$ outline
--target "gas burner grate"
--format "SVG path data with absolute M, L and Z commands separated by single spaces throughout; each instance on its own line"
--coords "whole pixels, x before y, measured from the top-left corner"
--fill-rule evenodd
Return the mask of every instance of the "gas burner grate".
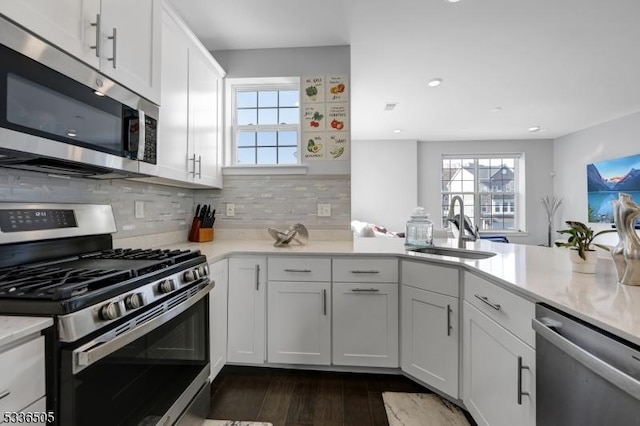
M 89 291 L 104 287 L 130 279 L 133 275 L 131 271 L 94 269 L 84 269 L 43 266 L 35 266 L 31 267 L 13 267 L 0 270 L 0 297 L 45 299 L 52 300 L 60 300 L 85 293 Z
M 125 249 L 120 248 L 116 249 L 112 249 L 99 252 L 82 255 L 81 258 L 88 259 L 116 259 L 139 260 L 171 260 L 171 264 L 179 263 L 189 259 L 194 258 L 200 255 L 199 251 L 183 250 L 157 249 Z

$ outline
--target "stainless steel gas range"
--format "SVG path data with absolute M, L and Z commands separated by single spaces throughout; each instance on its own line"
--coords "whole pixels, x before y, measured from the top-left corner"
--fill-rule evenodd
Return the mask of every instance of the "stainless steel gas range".
M 209 410 L 209 307 L 207 294 L 215 284 L 210 280 L 206 259 L 199 251 L 171 250 L 114 249 L 111 234 L 117 230 L 111 206 L 104 205 L 24 203 L 0 203 L 0 314 L 9 314 L 53 317 L 55 326 L 46 334 L 47 384 L 47 410 L 52 411 L 58 425 L 141 425 L 200 424 Z

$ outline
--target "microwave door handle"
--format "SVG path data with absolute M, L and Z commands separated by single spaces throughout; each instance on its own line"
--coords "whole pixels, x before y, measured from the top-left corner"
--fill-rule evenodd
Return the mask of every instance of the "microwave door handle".
M 208 285 L 199 291 L 195 295 L 164 313 L 133 329 L 117 336 L 111 339 L 101 336 L 74 350 L 72 354 L 72 370 L 74 375 L 148 333 L 156 329 L 182 313 L 198 302 L 210 292 L 214 287 L 215 283 L 212 280 Z
M 138 133 L 137 154 L 137 160 L 144 160 L 145 149 L 146 141 L 146 127 L 145 114 L 143 110 L 138 110 L 138 129 L 139 129 Z

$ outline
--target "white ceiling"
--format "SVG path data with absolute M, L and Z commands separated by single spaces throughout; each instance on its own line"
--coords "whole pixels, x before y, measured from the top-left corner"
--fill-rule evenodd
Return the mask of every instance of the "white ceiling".
M 484 140 L 497 139 L 554 138 L 635 112 L 640 111 L 640 0 L 461 0 L 457 4 L 440 0 L 238 0 L 170 0 L 176 9 L 209 50 L 219 50 L 344 45 L 351 45 L 351 81 L 352 139 Z M 428 88 L 426 82 L 435 77 L 444 79 L 440 87 Z M 398 102 L 395 111 L 383 111 L 386 102 Z M 543 131 L 530 134 L 528 127 L 541 126 Z M 502 107 L 499 112 L 491 112 L 493 107 Z M 399 135 L 393 129 L 403 129 Z

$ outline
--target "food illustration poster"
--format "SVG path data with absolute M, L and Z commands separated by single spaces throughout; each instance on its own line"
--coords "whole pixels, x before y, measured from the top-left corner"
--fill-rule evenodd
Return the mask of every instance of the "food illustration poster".
M 349 121 L 349 103 L 327 103 L 326 106 L 326 130 L 331 131 L 345 131 L 349 129 L 348 123 Z
M 311 104 L 303 105 L 303 131 L 325 131 L 326 115 L 325 104 L 323 103 L 321 104 Z
M 326 141 L 326 134 L 323 132 L 319 133 L 303 133 L 303 158 L 306 160 L 322 160 L 326 159 L 327 146 Z
M 324 76 L 308 76 L 303 78 L 302 102 L 306 103 L 325 102 L 325 91 Z
M 332 75 L 326 77 L 326 83 L 325 85 L 326 89 L 325 102 L 344 102 L 348 101 L 348 94 L 347 75 Z
M 326 139 L 326 148 L 328 155 L 327 159 L 344 160 L 349 159 L 349 153 L 348 151 L 350 143 L 349 144 L 350 138 L 349 133 L 346 132 L 342 133 L 330 133 Z

